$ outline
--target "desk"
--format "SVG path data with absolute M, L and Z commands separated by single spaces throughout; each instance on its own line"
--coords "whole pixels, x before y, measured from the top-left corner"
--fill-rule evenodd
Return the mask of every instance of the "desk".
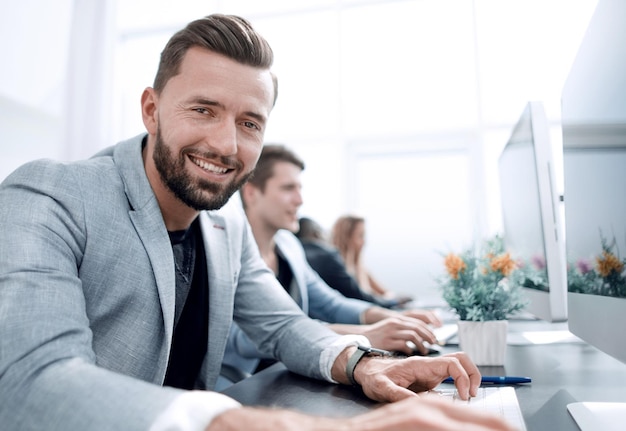
M 579 430 L 567 412 L 566 404 L 577 401 L 613 401 L 626 402 L 626 365 L 584 343 L 565 344 L 513 345 L 507 346 L 505 367 L 479 367 L 484 375 L 509 375 L 530 376 L 533 380 L 532 384 L 515 387 L 528 431 L 541 430 Z M 281 364 L 275 365 L 223 391 L 223 393 L 236 399 L 245 405 L 284 407 L 315 415 L 321 415 L 334 417 L 351 416 L 376 408 L 379 404 L 366 398 L 358 388 L 331 384 L 303 377 L 290 372 Z M 509 331 L 531 331 L 561 329 L 566 328 L 566 324 L 553 324 L 537 321 L 510 321 Z M 457 347 L 444 347 L 444 353 L 456 351 Z

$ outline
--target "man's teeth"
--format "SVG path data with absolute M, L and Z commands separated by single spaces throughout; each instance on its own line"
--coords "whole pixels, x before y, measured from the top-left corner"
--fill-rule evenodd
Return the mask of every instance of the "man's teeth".
M 222 168 L 201 160 L 199 160 L 195 158 L 191 158 L 192 161 L 198 166 L 208 171 L 221 174 L 226 173 L 228 169 L 226 168 Z

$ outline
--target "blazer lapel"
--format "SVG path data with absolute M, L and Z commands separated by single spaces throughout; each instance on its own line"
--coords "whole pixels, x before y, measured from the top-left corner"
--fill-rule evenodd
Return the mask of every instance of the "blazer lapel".
M 160 299 L 164 322 L 168 356 L 170 351 L 173 332 L 175 305 L 175 274 L 173 253 L 167 232 L 158 203 L 146 176 L 142 156 L 142 134 L 115 147 L 114 158 L 124 182 L 130 206 L 129 216 L 144 246 L 152 267 Z
M 234 245 L 229 243 L 229 234 L 224 218 L 213 213 L 201 212 L 200 217 L 206 253 L 209 287 L 209 336 L 207 354 L 202 370 L 207 388 L 213 388 L 219 372 L 224 353 L 226 343 L 233 318 L 234 296 L 237 275 L 233 270 L 230 253 Z
M 140 211 L 130 211 L 130 217 L 149 257 L 153 271 L 160 300 L 165 326 L 165 333 L 169 351 L 173 334 L 175 306 L 175 277 L 174 258 L 165 226 L 159 212 L 155 214 L 155 210 L 144 209 Z

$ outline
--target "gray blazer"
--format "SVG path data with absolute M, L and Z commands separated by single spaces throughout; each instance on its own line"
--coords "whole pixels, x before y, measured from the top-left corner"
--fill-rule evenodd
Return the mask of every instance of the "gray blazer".
M 86 161 L 66 164 L 49 161 L 34 161 L 18 169 L 0 185 L 0 423 L 3 429 L 64 430 L 145 429 L 180 391 L 163 387 L 173 330 L 175 291 L 174 262 L 170 241 L 157 202 L 144 172 L 141 149 L 142 135 L 116 145 Z M 209 276 L 209 333 L 208 348 L 197 387 L 211 389 L 217 380 L 232 319 L 254 339 L 263 353 L 275 356 L 296 372 L 320 379 L 319 357 L 323 348 L 338 337 L 332 331 L 306 317 L 285 292 L 260 257 L 245 216 L 237 206 L 228 205 L 222 210 L 200 214 Z

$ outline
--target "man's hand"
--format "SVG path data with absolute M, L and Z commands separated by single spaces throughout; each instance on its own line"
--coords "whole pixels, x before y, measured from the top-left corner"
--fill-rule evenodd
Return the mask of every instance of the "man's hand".
M 391 429 L 399 431 L 420 429 L 438 431 L 456 431 L 461 430 L 484 431 L 514 431 L 500 418 L 465 406 L 457 405 L 436 396 L 422 396 L 409 398 L 398 402 L 382 406 L 371 411 L 354 417 L 333 419 L 303 414 L 285 410 L 273 409 L 245 408 L 228 410 L 214 419 L 206 431 L 218 430 L 223 431 L 264 431 L 268 430 L 277 431 L 297 429 L 301 431 L 342 431 L 357 430 L 386 431 Z
M 427 324 L 437 327 L 442 326 L 442 322 L 435 312 L 429 310 L 415 309 L 409 309 L 400 311 L 387 309 L 377 306 L 373 306 L 364 311 L 363 322 L 369 324 L 377 322 L 383 319 L 391 317 L 406 318 L 411 318 L 419 320 Z
M 424 341 L 433 344 L 437 342 L 435 336 L 428 325 L 422 321 L 413 318 L 401 317 L 394 317 L 385 319 L 373 324 L 367 325 L 361 325 L 363 330 L 359 333 L 367 337 L 373 347 L 386 350 L 402 352 L 408 355 L 414 354 L 413 349 L 416 347 L 422 355 L 427 353 L 427 349 L 423 344 Z M 414 346 L 410 346 L 407 342 L 411 342 Z
M 436 357 L 418 357 L 414 356 L 402 359 L 373 357 L 363 357 L 354 370 L 354 378 L 362 387 L 364 393 L 370 398 L 377 401 L 390 402 L 417 396 L 417 393 L 433 389 L 441 383 L 447 377 L 453 377 L 459 396 L 465 401 L 471 396 L 476 396 L 481 380 L 481 374 L 476 366 L 464 352 L 458 352 Z M 350 346 L 340 354 L 333 365 L 332 374 L 334 379 L 343 383 L 348 383 L 348 379 L 345 373 L 347 363 L 349 358 L 356 349 Z
M 459 352 L 437 357 L 412 357 L 400 359 L 363 358 L 356 368 L 354 375 L 355 379 L 362 387 L 364 392 L 369 398 L 379 401 L 396 401 L 413 396 L 417 393 L 433 389 L 449 376 L 453 377 L 457 391 L 462 400 L 466 400 L 471 396 L 476 396 L 481 380 L 481 374 L 476 366 L 464 352 Z
M 360 325 L 334 324 L 328 326 L 339 334 L 354 334 L 363 335 L 367 337 L 373 347 L 391 351 L 402 352 L 408 355 L 414 355 L 416 348 L 422 356 L 428 354 L 428 349 L 424 346 L 423 342 L 427 342 L 431 344 L 436 344 L 437 340 L 430 326 L 423 320 L 411 317 L 405 316 L 397 312 L 393 312 L 392 317 L 387 317 L 372 323 Z
M 413 309 L 408 309 L 399 312 L 401 315 L 421 320 L 435 327 L 440 327 L 444 324 L 439 317 L 435 312 L 429 310 Z
M 351 419 L 350 430 L 388 430 L 392 429 L 397 431 L 412 430 L 457 431 L 461 430 L 484 431 L 491 430 L 510 431 L 514 429 L 499 417 L 464 406 L 455 404 L 436 395 L 413 397 L 394 403 L 386 405 Z

